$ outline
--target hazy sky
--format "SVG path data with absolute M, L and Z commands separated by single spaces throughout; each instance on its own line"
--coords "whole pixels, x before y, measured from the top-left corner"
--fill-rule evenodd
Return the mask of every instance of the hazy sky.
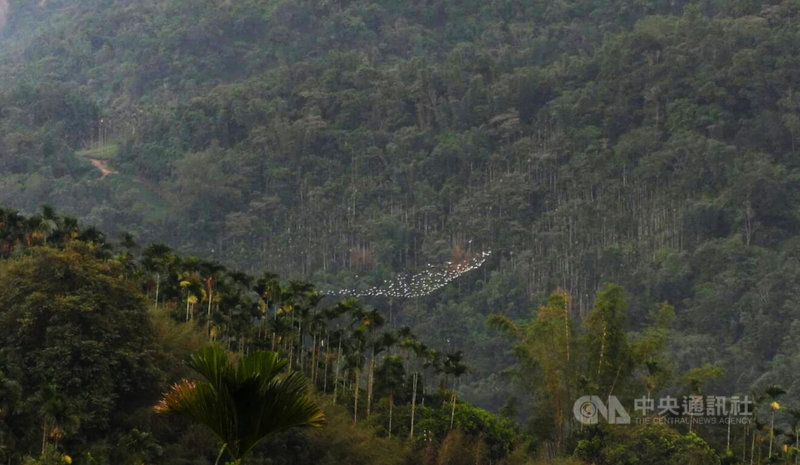
M 8 1 L 9 0 L 0 0 L 0 29 L 1 31 L 4 27 L 6 23 L 6 19 L 9 6 Z

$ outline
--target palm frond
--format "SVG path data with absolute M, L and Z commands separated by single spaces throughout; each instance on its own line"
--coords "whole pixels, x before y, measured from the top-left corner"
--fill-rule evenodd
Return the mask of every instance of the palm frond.
M 299 372 L 282 373 L 288 362 L 273 352 L 261 351 L 241 357 L 233 366 L 227 353 L 218 347 L 205 347 L 194 354 L 187 364 L 206 380 L 195 382 L 187 380 L 174 384 L 155 408 L 157 412 L 174 412 L 185 416 L 208 427 L 226 446 L 232 456 L 239 459 L 248 453 L 265 436 L 291 427 L 319 427 L 325 424 L 325 415 L 308 395 L 307 379 Z

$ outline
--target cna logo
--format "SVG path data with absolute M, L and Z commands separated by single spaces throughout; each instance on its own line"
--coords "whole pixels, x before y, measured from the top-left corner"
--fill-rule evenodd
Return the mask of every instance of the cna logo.
M 609 396 L 606 404 L 597 396 L 582 396 L 576 400 L 573 406 L 573 413 L 576 419 L 581 423 L 587 425 L 593 425 L 599 423 L 599 417 L 603 417 L 609 424 L 631 424 L 631 417 L 619 401 L 616 396 Z

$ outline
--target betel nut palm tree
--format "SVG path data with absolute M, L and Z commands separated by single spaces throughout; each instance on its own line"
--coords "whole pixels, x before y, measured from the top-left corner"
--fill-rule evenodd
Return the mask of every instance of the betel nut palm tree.
M 234 363 L 224 350 L 215 346 L 209 346 L 200 349 L 190 357 L 187 365 L 203 378 L 198 381 L 184 380 L 172 386 L 155 408 L 157 412 L 172 412 L 180 414 L 208 427 L 223 444 L 216 462 L 227 449 L 235 464 L 241 465 L 245 456 L 266 436 L 293 427 L 319 427 L 324 425 L 325 417 L 322 411 L 308 395 L 307 380 L 300 372 L 283 372 L 288 362 L 275 352 L 261 351 L 242 356 Z

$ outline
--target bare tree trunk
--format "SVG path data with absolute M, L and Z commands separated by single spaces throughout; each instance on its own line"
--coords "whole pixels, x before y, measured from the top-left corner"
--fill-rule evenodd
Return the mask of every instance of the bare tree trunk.
M 774 409 L 771 416 L 770 438 L 769 444 L 768 461 L 771 459 L 772 455 L 773 442 L 774 438 Z
M 565 308 L 565 313 L 564 317 L 565 323 L 565 328 L 566 350 L 567 351 L 566 356 L 567 362 L 571 361 L 570 360 L 570 342 L 569 319 L 569 304 Z
M 159 292 L 160 288 L 160 275 L 161 274 L 157 273 L 157 284 L 155 294 L 155 303 L 154 310 L 157 311 L 158 309 Z
M 370 357 L 368 377 L 367 384 L 367 418 L 370 416 L 373 393 L 374 367 L 375 349 L 373 344 L 371 351 Z
M 747 455 L 746 452 L 746 442 L 747 436 L 749 433 L 749 429 L 747 425 L 745 423 L 744 428 L 742 446 L 742 461 L 746 460 Z
M 211 332 L 210 330 L 211 322 L 211 318 L 212 300 L 213 292 L 210 288 L 209 291 L 208 299 L 207 318 L 207 326 L 206 331 L 209 338 L 210 340 L 211 336 Z
M 454 381 L 453 389 L 451 399 L 452 406 L 451 411 L 450 424 L 449 428 L 451 431 L 453 427 L 455 410 L 457 396 L 456 391 L 458 378 L 456 377 Z
M 328 373 L 329 351 L 329 345 L 328 334 L 326 330 L 326 335 L 324 341 L 323 339 L 323 344 L 325 344 L 324 366 L 323 375 L 323 394 L 327 393 L 327 379 Z M 327 341 L 327 344 L 324 342 Z
M 606 334 L 606 325 L 604 320 L 602 331 L 601 340 L 601 344 L 597 371 L 597 375 L 600 375 L 604 357 L 605 344 Z
M 393 408 L 393 395 L 390 394 L 388 399 L 389 401 L 389 409 L 388 430 L 388 437 L 391 438 L 392 434 L 392 430 Z
M 412 390 L 412 400 L 411 419 L 409 439 L 413 439 L 414 431 L 415 412 L 417 387 L 418 374 L 416 371 L 413 375 Z
M 46 447 L 47 445 L 47 436 L 48 424 L 47 419 L 43 419 L 43 425 L 42 446 L 42 456 L 44 456 Z
M 731 419 L 730 412 L 728 416 L 727 435 L 726 452 L 730 453 L 731 449 L 730 447 L 731 427 Z
M 316 387 L 316 375 L 317 371 L 316 366 L 317 342 L 317 338 L 316 334 L 312 334 L 312 343 L 311 366 L 311 376 L 312 386 Z
M 336 404 L 338 389 L 340 373 L 340 368 L 342 353 L 342 342 L 340 337 L 338 344 L 338 351 L 335 372 L 335 377 L 333 399 L 333 403 Z
M 304 371 L 304 339 L 302 329 L 302 319 L 298 326 L 298 362 L 300 372 Z
M 358 413 L 358 404 L 359 390 L 360 372 L 359 368 L 355 368 L 353 388 L 354 390 L 354 424 L 357 423 Z

